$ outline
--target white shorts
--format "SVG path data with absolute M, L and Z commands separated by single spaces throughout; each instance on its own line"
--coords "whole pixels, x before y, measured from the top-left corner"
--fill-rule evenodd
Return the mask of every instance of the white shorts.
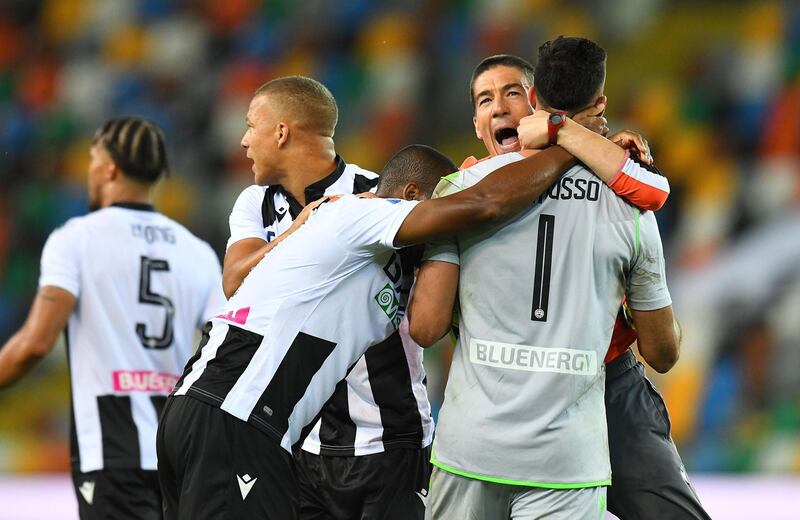
M 434 467 L 430 483 L 425 520 L 460 520 L 476 518 L 483 520 L 528 520 L 544 518 L 551 520 L 597 520 L 605 518 L 606 506 L 606 487 L 594 487 L 571 489 L 560 489 L 540 488 L 501 484 L 464 477 Z

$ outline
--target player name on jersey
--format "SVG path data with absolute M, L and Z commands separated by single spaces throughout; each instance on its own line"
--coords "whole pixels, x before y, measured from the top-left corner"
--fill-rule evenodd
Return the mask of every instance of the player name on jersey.
M 57 286 L 77 296 L 75 312 L 70 316 L 66 335 L 72 394 L 71 449 L 73 468 L 82 472 L 113 468 L 156 470 L 155 436 L 158 417 L 168 394 L 173 389 L 194 345 L 194 334 L 223 304 L 219 261 L 210 246 L 193 235 L 181 225 L 141 204 L 120 204 L 105 208 L 85 216 L 72 219 L 51 234 L 43 250 L 40 286 Z

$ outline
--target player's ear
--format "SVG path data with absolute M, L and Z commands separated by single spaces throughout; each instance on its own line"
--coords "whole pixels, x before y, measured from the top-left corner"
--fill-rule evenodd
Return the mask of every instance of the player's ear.
M 103 177 L 105 181 L 113 181 L 117 180 L 122 173 L 121 169 L 118 166 L 113 160 L 109 160 L 102 172 Z
M 532 85 L 528 90 L 528 99 L 531 106 L 534 110 L 537 108 L 537 101 L 535 91 L 535 89 Z
M 479 140 L 483 140 L 481 133 L 477 124 L 477 119 L 474 115 L 473 118 L 473 124 L 475 129 L 475 133 L 477 137 Z
M 402 198 L 409 201 L 414 200 L 421 200 L 424 198 L 421 190 L 417 184 L 413 182 L 410 182 L 405 185 L 403 189 Z
M 281 122 L 276 125 L 275 135 L 277 142 L 279 148 L 283 146 L 287 143 L 289 136 L 290 131 L 289 126 Z
M 604 95 L 600 95 L 596 100 L 594 104 L 594 106 L 605 105 L 607 105 L 607 97 Z M 603 116 L 605 109 L 602 110 L 604 111 L 598 114 L 599 116 Z

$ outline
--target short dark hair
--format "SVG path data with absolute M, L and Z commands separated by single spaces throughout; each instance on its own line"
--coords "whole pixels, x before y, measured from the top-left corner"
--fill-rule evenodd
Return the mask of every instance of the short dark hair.
M 560 36 L 554 40 L 545 42 L 539 49 L 534 82 L 537 97 L 550 108 L 573 112 L 584 108 L 592 104 L 605 79 L 606 52 L 594 42 L 585 38 Z
M 498 54 L 486 58 L 481 61 L 473 71 L 470 82 L 470 98 L 474 109 L 476 98 L 475 100 L 474 86 L 475 82 L 480 75 L 489 70 L 498 66 L 505 66 L 518 69 L 522 74 L 527 85 L 522 85 L 527 88 L 532 86 L 534 82 L 534 68 L 532 64 L 520 57 L 508 54 Z
M 333 137 L 338 120 L 338 108 L 334 97 L 328 88 L 314 79 L 303 76 L 287 76 L 274 79 L 265 83 L 256 90 L 255 95 L 268 94 L 279 97 L 281 104 L 289 113 L 308 126 L 309 130 L 324 135 Z
M 376 192 L 382 196 L 394 194 L 407 183 L 412 182 L 416 183 L 426 196 L 430 197 L 439 181 L 444 176 L 457 171 L 456 165 L 447 157 L 436 149 L 425 145 L 414 144 L 405 147 L 395 154 L 386 164 L 380 174 Z
M 146 119 L 134 117 L 122 117 L 108 120 L 103 126 L 96 131 L 92 143 L 101 145 L 106 149 L 114 162 L 124 175 L 137 181 L 149 184 L 156 182 L 162 175 L 167 175 L 169 172 L 163 131 L 153 122 Z

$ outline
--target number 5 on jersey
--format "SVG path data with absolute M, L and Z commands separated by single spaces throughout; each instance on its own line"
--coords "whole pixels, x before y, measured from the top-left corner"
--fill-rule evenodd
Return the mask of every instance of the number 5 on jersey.
M 139 286 L 139 303 L 163 306 L 166 314 L 162 336 L 147 336 L 145 323 L 136 323 L 136 332 L 140 341 L 145 348 L 154 349 L 166 349 L 173 343 L 173 320 L 175 311 L 172 301 L 166 296 L 154 292 L 150 289 L 152 273 L 158 271 L 169 272 L 169 264 L 166 260 L 154 259 L 142 256 L 141 258 Z
M 547 322 L 548 311 L 552 257 L 555 215 L 541 214 L 539 218 L 539 223 L 533 286 L 533 295 L 531 321 Z

